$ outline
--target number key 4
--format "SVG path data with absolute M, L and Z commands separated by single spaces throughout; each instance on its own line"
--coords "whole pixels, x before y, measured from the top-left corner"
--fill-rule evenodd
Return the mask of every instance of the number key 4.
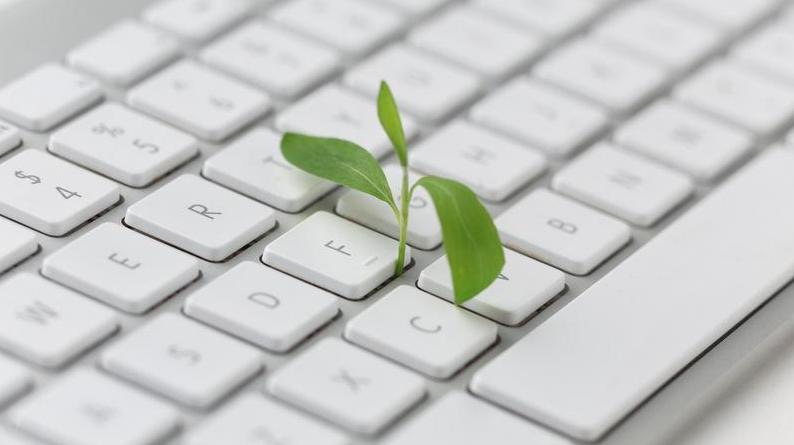
M 0 164 L 0 190 L 5 191 L 0 198 L 0 214 L 52 236 L 60 236 L 69 232 L 92 217 L 116 203 L 120 198 L 119 187 L 112 182 L 66 162 L 37 150 L 26 150 Z

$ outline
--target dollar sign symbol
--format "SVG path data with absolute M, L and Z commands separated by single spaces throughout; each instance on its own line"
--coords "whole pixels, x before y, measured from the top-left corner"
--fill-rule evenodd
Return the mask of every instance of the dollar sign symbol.
M 41 183 L 41 179 L 38 176 L 34 175 L 26 175 L 23 171 L 20 170 L 14 171 L 17 178 L 29 180 L 31 184 L 35 185 Z

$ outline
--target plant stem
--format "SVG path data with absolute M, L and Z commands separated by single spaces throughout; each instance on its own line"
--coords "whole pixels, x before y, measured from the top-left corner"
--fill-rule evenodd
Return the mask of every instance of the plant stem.
M 399 276 L 403 273 L 406 249 L 409 214 L 409 206 L 411 198 L 411 192 L 409 189 L 409 178 L 407 165 L 402 165 L 402 180 L 400 200 L 400 213 L 398 219 L 400 229 L 399 238 L 398 257 L 395 266 L 395 277 Z

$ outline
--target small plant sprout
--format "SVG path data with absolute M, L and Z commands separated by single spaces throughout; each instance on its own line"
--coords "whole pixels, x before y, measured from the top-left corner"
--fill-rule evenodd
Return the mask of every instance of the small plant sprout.
M 309 173 L 370 195 L 388 205 L 392 211 L 399 227 L 399 245 L 394 274 L 398 276 L 402 274 L 405 260 L 410 204 L 414 191 L 419 187 L 424 188 L 432 199 L 441 225 L 443 241 L 451 273 L 456 304 L 461 304 L 477 295 L 497 278 L 504 265 L 504 252 L 496 229 L 490 215 L 472 190 L 463 184 L 449 179 L 431 176 L 424 176 L 413 184 L 409 185 L 409 157 L 403 127 L 397 105 L 388 85 L 382 81 L 377 101 L 377 111 L 380 123 L 392 144 L 402 170 L 401 188 L 399 198 L 395 199 L 382 168 L 369 151 L 349 141 L 291 133 L 286 133 L 281 140 L 281 149 L 284 156 L 290 163 Z

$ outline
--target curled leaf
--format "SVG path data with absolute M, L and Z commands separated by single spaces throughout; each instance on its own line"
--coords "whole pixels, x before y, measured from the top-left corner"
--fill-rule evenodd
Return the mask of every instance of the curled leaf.
M 472 298 L 491 285 L 501 272 L 505 261 L 503 248 L 496 228 L 489 213 L 479 200 L 474 192 L 463 184 L 453 180 L 430 176 L 426 176 L 417 181 L 412 188 L 421 187 L 426 189 L 434 203 L 441 226 L 444 244 L 451 272 L 455 302 L 461 304 Z

